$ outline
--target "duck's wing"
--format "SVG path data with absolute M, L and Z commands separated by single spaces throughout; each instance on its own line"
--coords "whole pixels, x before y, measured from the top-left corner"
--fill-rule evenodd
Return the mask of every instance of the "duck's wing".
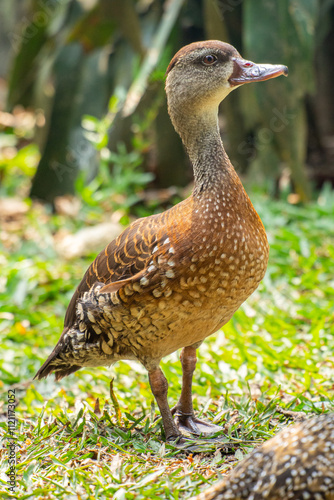
M 163 213 L 137 220 L 126 229 L 101 252 L 89 267 L 71 299 L 65 316 L 64 329 L 58 342 L 51 354 L 37 373 L 35 378 L 41 379 L 54 371 L 53 362 L 63 348 L 64 343 L 67 333 L 77 320 L 77 303 L 95 284 L 100 283 L 106 285 L 99 288 L 98 294 L 119 292 L 126 303 L 129 289 L 145 293 L 152 289 L 160 283 L 164 287 L 168 281 L 172 280 L 177 276 L 180 262 L 185 251 L 185 242 L 190 239 L 184 238 L 189 221 L 187 208 L 189 199 L 178 205 L 184 205 L 181 219 L 175 211 L 175 207 Z M 73 365 L 56 374 L 57 379 L 78 370 L 80 366 Z
M 77 288 L 69 304 L 65 317 L 64 328 L 70 327 L 76 319 L 76 305 L 79 298 L 97 282 L 103 283 L 106 285 L 99 293 L 114 293 L 124 286 L 140 279 L 154 271 L 152 258 L 156 262 L 158 257 L 162 263 L 162 255 L 172 256 L 173 249 L 168 229 L 168 211 L 160 214 L 137 220 L 128 227 L 99 254 L 89 267 Z

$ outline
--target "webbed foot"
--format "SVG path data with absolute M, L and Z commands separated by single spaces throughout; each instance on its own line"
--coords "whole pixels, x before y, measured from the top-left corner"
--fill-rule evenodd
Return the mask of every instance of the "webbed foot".
M 186 414 L 175 408 L 174 414 L 174 418 L 176 425 L 180 432 L 187 435 L 191 434 L 198 436 L 209 436 L 214 434 L 223 430 L 220 426 L 198 419 L 193 413 Z

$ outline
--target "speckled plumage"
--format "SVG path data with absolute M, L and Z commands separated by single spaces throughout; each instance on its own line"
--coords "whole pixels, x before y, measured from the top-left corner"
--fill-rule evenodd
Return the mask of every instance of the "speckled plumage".
M 267 500 L 334 500 L 334 414 L 332 413 L 312 418 L 284 429 L 274 437 L 248 455 L 227 478 L 219 482 L 191 500 Z
M 195 350 L 203 340 L 224 325 L 249 295 L 256 289 L 266 270 L 268 258 L 268 244 L 264 228 L 225 152 L 219 134 L 217 116 L 219 102 L 233 89 L 228 80 L 233 73 L 234 63 L 232 57 L 240 58 L 238 52 L 230 45 L 215 41 L 195 43 L 182 49 L 173 59 L 167 71 L 166 88 L 169 112 L 174 126 L 182 139 L 193 165 L 195 181 L 194 192 L 189 198 L 164 213 L 137 220 L 101 252 L 86 272 L 71 301 L 66 314 L 63 333 L 55 348 L 35 377 L 42 378 L 53 372 L 58 380 L 84 366 L 108 365 L 120 359 L 134 359 L 140 361 L 148 371 L 151 387 L 160 408 L 167 437 L 174 437 L 180 434 L 174 423 L 167 402 L 167 382 L 158 366 L 162 358 L 180 348 L 184 348 L 182 362 L 185 389 L 178 404 L 179 414 L 193 415 L 191 400 L 191 378 L 196 362 Z M 214 68 L 203 63 L 206 54 L 213 54 L 217 61 Z

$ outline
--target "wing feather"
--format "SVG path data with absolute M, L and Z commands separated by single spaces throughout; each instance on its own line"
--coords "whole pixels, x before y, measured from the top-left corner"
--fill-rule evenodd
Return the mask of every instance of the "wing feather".
M 161 246 L 163 242 L 168 238 L 167 229 L 165 225 L 165 213 L 154 215 L 147 218 L 138 219 L 127 228 L 100 253 L 89 267 L 74 294 L 68 307 L 65 317 L 64 327 L 67 328 L 75 321 L 76 315 L 76 306 L 77 300 L 97 282 L 105 283 L 106 286 L 115 282 L 115 291 L 127 284 L 127 281 L 134 277 L 140 279 L 141 275 L 150 264 L 152 257 L 153 248 L 158 244 Z M 114 290 L 110 286 L 109 291 Z

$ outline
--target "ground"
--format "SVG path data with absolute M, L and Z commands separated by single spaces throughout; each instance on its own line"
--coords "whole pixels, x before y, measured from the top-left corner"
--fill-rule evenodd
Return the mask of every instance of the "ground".
M 334 195 L 325 188 L 316 201 L 305 207 L 294 206 L 285 201 L 270 201 L 261 194 L 251 196 L 266 228 L 271 248 L 268 271 L 259 288 L 222 330 L 207 340 L 200 349 L 193 388 L 195 412 L 222 426 L 223 434 L 214 440 L 204 442 L 190 455 L 165 444 L 159 415 L 150 391 L 146 371 L 137 363 L 119 363 L 110 368 L 82 370 L 56 383 L 52 378 L 39 382 L 31 380 L 61 334 L 65 311 L 74 289 L 94 255 L 68 260 L 57 254 L 57 241 L 65 234 L 96 223 L 102 218 L 101 208 L 82 206 L 74 218 L 64 212 L 54 214 L 40 205 L 16 199 L 17 206 L 11 213 L 1 210 L 0 237 L 2 248 L 0 256 L 0 326 L 1 334 L 0 385 L 3 395 L 0 411 L 0 431 L 4 436 L 0 482 L 6 492 L 9 444 L 12 437 L 7 428 L 8 390 L 15 390 L 17 426 L 13 429 L 17 443 L 17 488 L 14 494 L 6 493 L 8 498 L 79 499 L 187 499 L 228 472 L 246 453 L 295 419 L 334 408 L 333 368 L 334 362 L 333 294 L 334 290 Z M 170 385 L 169 400 L 172 406 L 180 393 L 181 369 L 176 352 L 164 360 L 162 367 Z M 108 386 L 113 378 L 113 390 Z

